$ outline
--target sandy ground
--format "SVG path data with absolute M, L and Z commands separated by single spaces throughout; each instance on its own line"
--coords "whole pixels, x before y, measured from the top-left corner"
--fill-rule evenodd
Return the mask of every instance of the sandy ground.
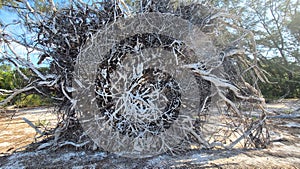
M 35 141 L 40 139 L 34 137 L 38 137 L 36 130 L 23 120 L 23 117 L 31 121 L 35 125 L 40 127 L 40 130 L 49 129 L 57 124 L 57 116 L 53 113 L 53 109 L 49 108 L 32 108 L 30 109 L 10 109 L 5 111 L 5 113 L 0 113 L 0 155 L 9 154 L 16 150 L 22 150 L 29 144 Z
M 271 144 L 267 149 L 229 150 L 202 150 L 192 151 L 175 156 L 164 154 L 150 158 L 136 159 L 132 159 L 121 157 L 103 152 L 93 152 L 69 150 L 67 149 L 49 152 L 45 150 L 34 152 L 27 152 L 21 151 L 11 154 L 11 153 L 21 147 L 25 146 L 33 141 L 36 134 L 35 130 L 22 120 L 23 116 L 36 124 L 52 126 L 56 123 L 56 117 L 50 110 L 38 109 L 23 110 L 18 112 L 11 112 L 4 115 L 0 116 L 0 153 L 3 157 L 0 157 L 0 168 L 117 168 L 150 168 L 237 168 L 300 168 L 300 100 L 284 100 L 278 103 L 271 103 L 267 105 L 267 109 L 272 112 L 271 117 L 267 121 L 269 127 L 271 138 Z M 288 115 L 294 116 L 292 118 L 282 118 Z

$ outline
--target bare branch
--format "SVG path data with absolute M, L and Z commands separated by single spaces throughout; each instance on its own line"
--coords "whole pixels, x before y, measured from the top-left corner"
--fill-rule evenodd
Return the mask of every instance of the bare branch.
M 27 87 L 22 89 L 18 89 L 14 90 L 12 94 L 8 97 L 4 99 L 4 100 L 0 102 L 0 106 L 4 106 L 8 103 L 14 98 L 18 95 L 22 93 L 30 91 L 35 89 L 35 87 L 33 86 L 29 87 Z

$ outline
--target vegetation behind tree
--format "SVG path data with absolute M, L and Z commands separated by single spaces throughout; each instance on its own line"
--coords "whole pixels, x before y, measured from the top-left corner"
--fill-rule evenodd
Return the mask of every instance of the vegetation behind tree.
M 16 89 L 20 89 L 25 87 L 28 83 L 16 70 L 15 68 L 14 68 L 9 64 L 2 63 L 0 66 L 0 89 L 3 91 L 0 91 L 0 101 L 4 100 L 6 98 L 10 96 L 5 94 L 4 95 L 3 90 L 12 91 Z M 52 104 L 53 104 L 53 100 L 49 97 L 47 97 L 41 93 L 33 92 L 26 92 L 28 93 L 23 93 L 17 96 L 10 101 L 6 106 L 28 107 L 46 106 Z M 21 68 L 23 73 L 28 77 L 29 77 L 29 81 L 34 81 L 35 78 L 33 73 L 27 68 Z M 49 69 L 44 67 L 43 68 L 39 68 L 39 70 L 46 73 Z

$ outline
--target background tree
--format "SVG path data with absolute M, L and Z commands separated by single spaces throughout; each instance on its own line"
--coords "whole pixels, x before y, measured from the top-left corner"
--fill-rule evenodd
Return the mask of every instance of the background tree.
M 299 43 L 300 41 L 300 33 L 299 29 L 300 25 L 300 15 L 299 11 L 296 11 L 293 17 L 292 16 L 292 20 L 289 24 L 288 27 L 291 32 L 293 35 L 298 41 Z M 297 3 L 296 5 L 298 5 Z
M 269 73 L 268 76 L 271 83 L 265 84 L 260 83 L 262 92 L 266 98 L 274 99 L 283 98 L 292 98 L 299 97 L 298 89 L 299 89 L 300 64 L 299 55 L 300 57 L 299 42 L 299 9 L 300 11 L 299 1 L 284 0 L 274 1 L 276 0 L 264 1 L 257 0 L 249 1 L 228 1 L 219 0 L 211 2 L 213 5 L 221 7 L 230 11 L 240 17 L 240 23 L 244 28 L 253 32 L 256 40 L 259 60 L 262 67 Z
M 22 76 L 9 64 L 2 63 L 0 66 L 0 101 L 7 99 L 13 91 L 17 89 L 21 89 L 25 87 L 36 80 L 36 78 L 32 72 L 29 69 L 25 68 L 20 68 L 23 73 L 31 80 L 28 81 L 24 80 Z M 48 105 L 52 102 L 50 98 L 44 98 L 42 94 L 34 92 L 30 91 L 32 92 L 26 92 L 19 95 L 13 98 L 6 106 L 28 107 L 43 106 Z M 48 69 L 49 68 L 41 68 L 37 69 L 44 73 L 47 73 Z

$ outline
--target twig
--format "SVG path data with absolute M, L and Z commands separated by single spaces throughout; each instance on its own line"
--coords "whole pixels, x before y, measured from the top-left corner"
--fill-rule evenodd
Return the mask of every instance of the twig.
M 8 97 L 2 101 L 0 102 L 0 106 L 4 106 L 5 105 L 18 95 L 22 93 L 30 91 L 35 89 L 35 87 L 33 86 L 29 87 L 28 87 L 21 89 L 14 90 L 14 92 Z

